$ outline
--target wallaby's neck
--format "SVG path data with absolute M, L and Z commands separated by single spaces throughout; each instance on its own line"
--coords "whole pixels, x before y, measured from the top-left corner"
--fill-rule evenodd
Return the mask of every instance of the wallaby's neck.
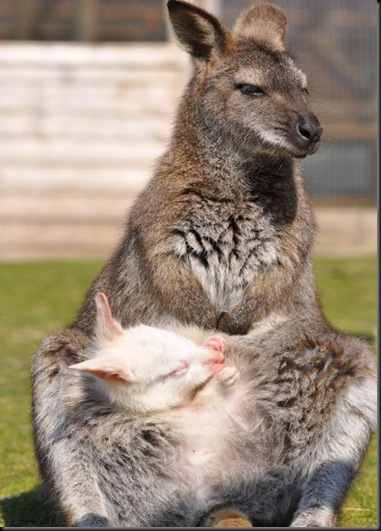
M 193 175 L 198 173 L 199 179 L 203 179 L 206 183 L 210 180 L 216 186 L 216 177 L 224 190 L 229 183 L 236 188 L 240 184 L 255 188 L 264 184 L 268 187 L 271 181 L 277 181 L 278 186 L 287 179 L 287 187 L 293 179 L 295 172 L 295 161 L 291 157 L 265 152 L 257 146 L 253 146 L 251 151 L 244 151 L 234 138 L 230 137 L 226 130 L 222 131 L 206 120 L 202 109 L 197 101 L 197 91 L 190 85 L 183 97 L 176 120 L 170 145 L 166 159 L 166 163 L 184 169 L 194 169 Z

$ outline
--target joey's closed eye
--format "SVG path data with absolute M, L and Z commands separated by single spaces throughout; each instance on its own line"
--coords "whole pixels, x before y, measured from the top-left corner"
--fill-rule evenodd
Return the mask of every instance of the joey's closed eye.
M 261 88 L 255 85 L 242 83 L 236 83 L 235 86 L 236 89 L 240 90 L 242 94 L 254 97 L 261 97 L 265 95 L 265 91 Z
M 183 374 L 187 371 L 189 367 L 189 363 L 185 362 L 180 363 L 182 364 L 174 370 L 168 375 L 170 376 L 179 376 Z

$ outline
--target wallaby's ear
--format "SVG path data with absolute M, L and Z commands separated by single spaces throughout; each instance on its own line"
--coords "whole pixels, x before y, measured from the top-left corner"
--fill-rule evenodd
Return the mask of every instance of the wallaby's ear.
M 101 341 L 106 340 L 111 341 L 120 335 L 123 334 L 123 330 L 120 324 L 113 318 L 106 295 L 102 292 L 98 292 L 95 298 L 96 306 L 96 319 L 95 332 L 97 339 Z
M 178 0 L 169 0 L 167 4 L 170 18 L 173 28 L 181 46 L 194 57 L 209 61 L 214 54 L 222 54 L 226 46 L 228 31 L 215 17 L 197 6 Z
M 262 44 L 271 49 L 281 51 L 285 49 L 284 43 L 287 31 L 287 20 L 285 15 L 281 9 L 270 4 L 261 4 L 253 6 L 242 13 L 238 18 L 233 29 L 233 35 L 239 38 L 248 39 Z
M 100 357 L 86 360 L 68 367 L 72 369 L 86 372 L 103 380 L 127 383 L 125 382 L 134 381 L 133 374 L 117 359 L 107 359 Z

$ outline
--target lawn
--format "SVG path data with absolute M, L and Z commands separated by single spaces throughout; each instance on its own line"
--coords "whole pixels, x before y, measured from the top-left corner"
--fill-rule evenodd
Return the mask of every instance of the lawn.
M 29 371 L 31 358 L 43 336 L 57 328 L 70 323 L 74 318 L 89 285 L 102 266 L 99 262 L 34 263 L 0 264 L 0 313 L 1 369 L 0 378 L 1 392 L 0 399 L 1 421 L 0 432 L 1 444 L 0 467 L 0 524 L 8 527 L 49 526 L 55 523 L 49 506 L 44 498 L 33 453 L 30 414 L 30 376 Z M 377 265 L 375 257 L 346 259 L 315 259 L 315 270 L 325 313 L 332 324 L 338 329 L 368 339 L 375 348 L 376 325 L 376 277 Z M 339 527 L 377 527 L 377 496 L 376 437 L 374 437 L 361 474 L 356 481 L 345 503 Z

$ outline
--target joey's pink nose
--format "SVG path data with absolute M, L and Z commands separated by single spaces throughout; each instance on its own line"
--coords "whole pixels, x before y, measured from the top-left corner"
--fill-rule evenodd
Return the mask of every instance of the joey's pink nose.
M 224 363 L 225 358 L 224 355 L 221 351 L 217 350 L 209 350 L 208 353 L 207 363 L 210 364 L 220 364 Z
M 225 367 L 224 362 L 225 360 L 224 355 L 221 351 L 213 350 L 209 350 L 208 352 L 208 356 L 206 360 L 206 364 L 208 368 L 208 370 L 210 370 L 212 374 L 216 374 L 222 370 Z
M 215 374 L 219 373 L 221 370 L 225 368 L 225 366 L 224 362 L 219 362 L 221 363 L 216 363 L 212 364 L 210 368 L 212 373 Z

